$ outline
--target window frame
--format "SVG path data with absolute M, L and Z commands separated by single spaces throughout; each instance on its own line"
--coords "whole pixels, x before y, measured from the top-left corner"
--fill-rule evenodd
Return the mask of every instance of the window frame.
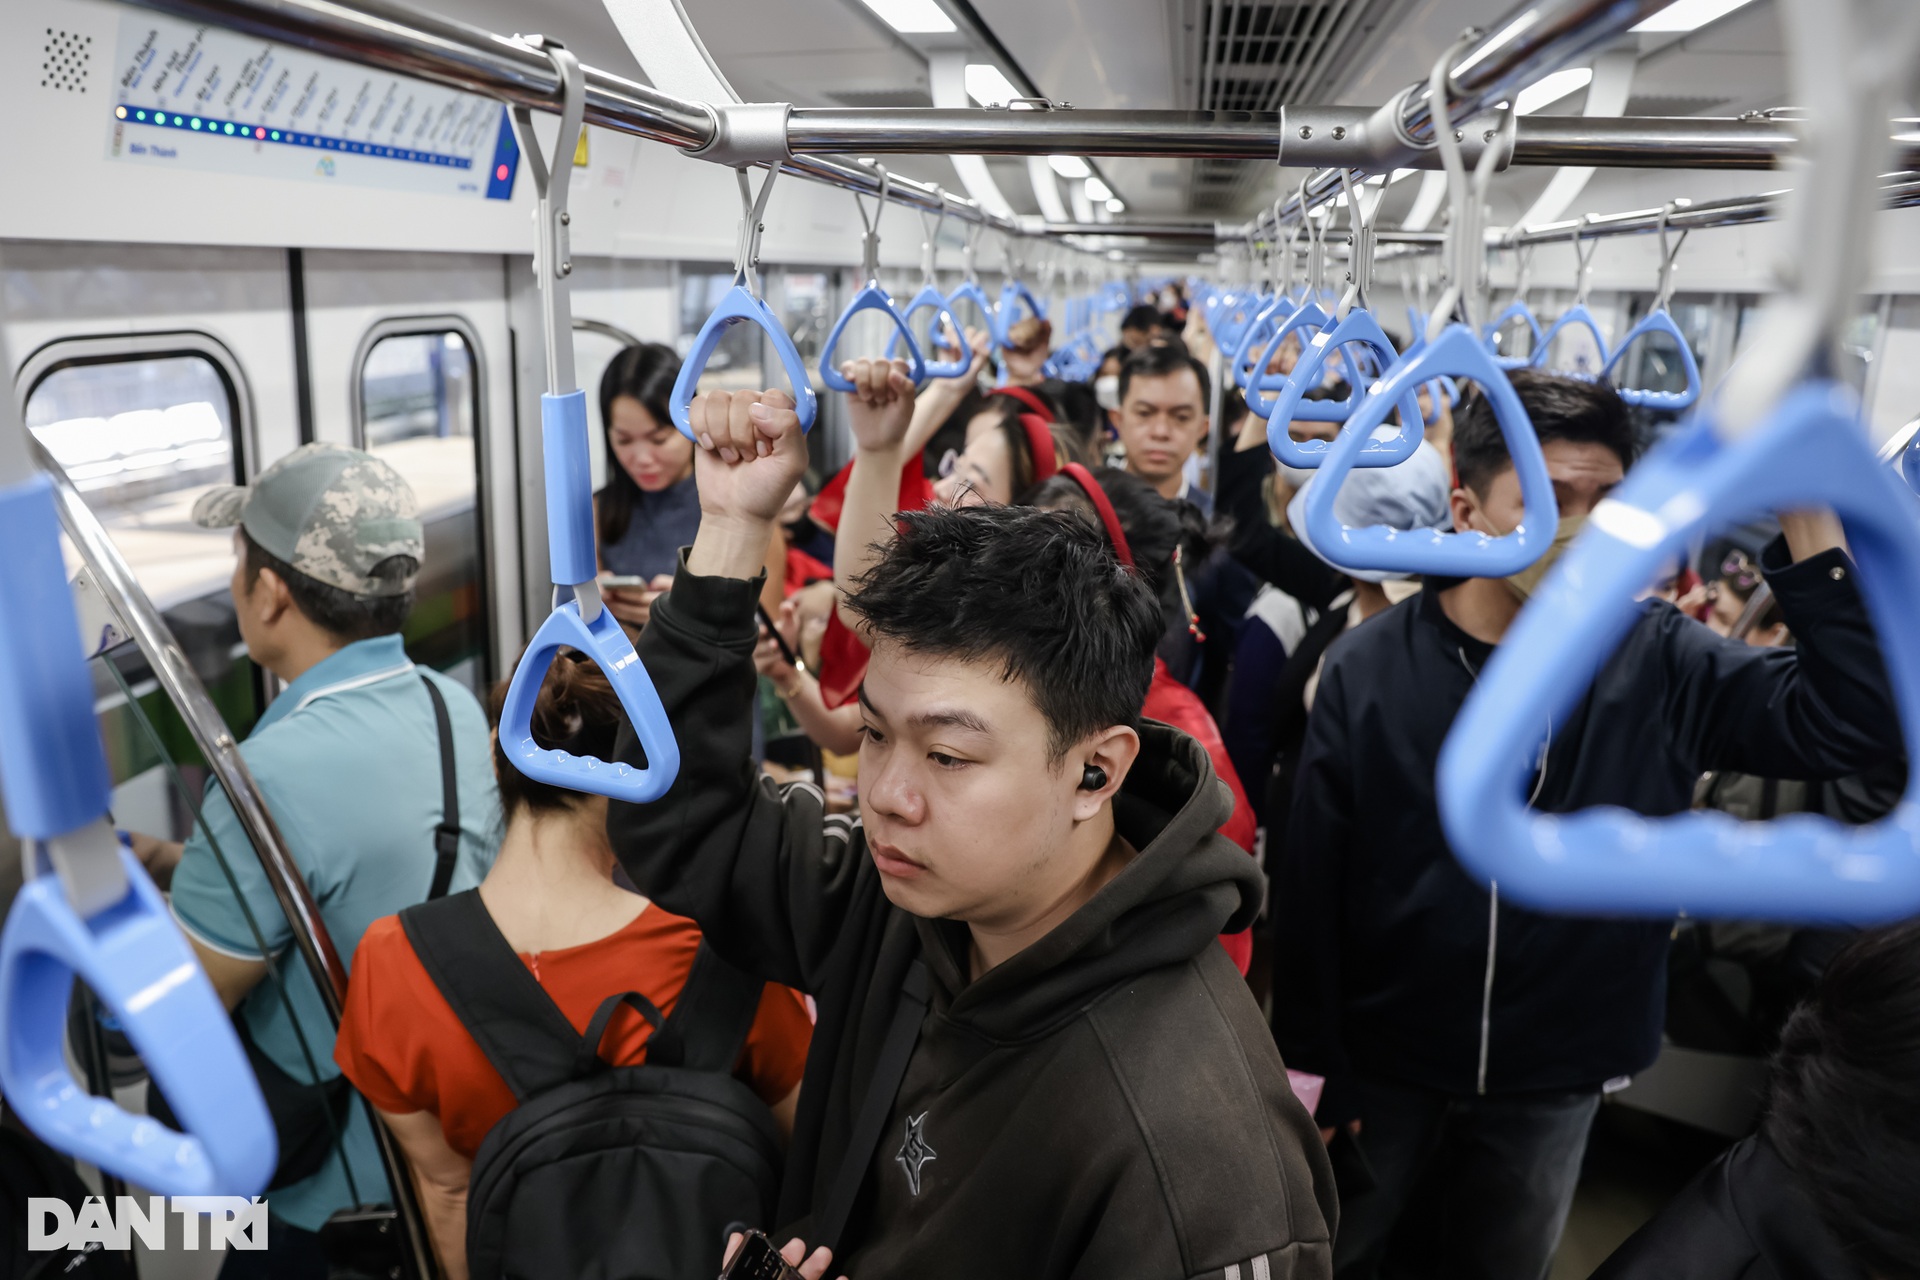
M 365 366 L 374 348 L 388 338 L 457 333 L 466 344 L 473 367 L 473 420 L 476 445 L 486 436 L 489 426 L 486 395 L 487 367 L 484 351 L 477 329 L 471 322 L 456 314 L 390 317 L 375 321 L 363 334 L 357 344 L 350 364 L 348 394 L 351 444 L 355 449 L 367 450 L 364 397 Z M 476 495 L 484 487 L 476 473 Z
M 255 475 L 258 453 L 252 392 L 244 370 L 235 354 L 214 336 L 198 329 L 54 338 L 34 350 L 19 365 L 14 373 L 15 403 L 23 419 L 33 394 L 50 377 L 69 368 L 132 363 L 173 358 L 201 358 L 211 365 L 226 391 L 233 436 L 234 470 L 232 483 L 246 483 Z
M 494 613 L 493 552 L 490 527 L 491 498 L 486 450 L 492 426 L 489 408 L 487 356 L 476 325 L 456 312 L 384 317 L 371 323 L 358 341 L 349 369 L 348 400 L 352 447 L 367 450 L 364 393 L 365 366 L 374 348 L 387 338 L 457 333 L 467 345 L 472 370 L 475 546 L 478 559 L 477 583 L 483 647 L 479 669 L 482 687 L 498 679 L 503 670 L 511 670 L 511 659 L 499 649 Z

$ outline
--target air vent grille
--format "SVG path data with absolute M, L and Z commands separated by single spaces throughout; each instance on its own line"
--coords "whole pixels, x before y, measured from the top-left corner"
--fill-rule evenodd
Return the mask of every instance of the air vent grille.
M 41 86 L 55 91 L 86 93 L 86 82 L 90 66 L 92 36 L 53 28 L 45 28 Z

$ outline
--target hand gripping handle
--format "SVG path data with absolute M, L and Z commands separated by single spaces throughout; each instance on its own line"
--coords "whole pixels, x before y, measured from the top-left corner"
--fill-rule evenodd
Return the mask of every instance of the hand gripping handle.
M 993 336 L 997 345 L 1003 350 L 1012 348 L 1011 327 L 1017 322 L 1019 305 L 1024 303 L 1031 318 L 1044 320 L 1046 312 L 1025 283 L 1015 280 L 1010 280 L 1003 284 L 994 314 L 996 326 Z
M 971 366 L 971 355 L 962 326 L 952 311 L 948 298 L 932 285 L 924 286 L 901 314 L 902 327 L 890 337 L 885 350 L 888 359 L 896 358 L 904 335 L 910 340 L 915 317 L 924 310 L 933 310 L 925 351 L 931 352 L 936 344 L 942 322 L 950 325 L 962 352 L 955 361 L 943 362 L 928 360 L 924 363 L 925 378 L 950 378 L 963 377 Z
M 1487 341 L 1497 364 L 1507 370 L 1526 367 L 1532 363 L 1544 346 L 1542 329 L 1531 308 L 1522 300 L 1510 304 L 1494 319 L 1485 332 Z M 1520 356 L 1501 354 L 1497 346 L 1500 333 L 1509 321 L 1516 319 L 1521 320 L 1529 331 L 1530 343 L 1527 355 Z
M 1635 341 L 1655 333 L 1670 335 L 1678 350 L 1688 385 L 1682 390 L 1670 392 L 1619 387 L 1617 392 L 1625 402 L 1632 405 L 1676 412 L 1690 408 L 1699 400 L 1702 390 L 1700 372 L 1695 358 L 1685 337 L 1666 309 L 1653 310 L 1628 332 L 1605 365 L 1602 376 L 1610 381 Z
M 1322 462 L 1318 479 L 1306 489 L 1305 518 L 1313 546 L 1325 558 L 1339 567 L 1459 577 L 1500 577 L 1523 570 L 1547 551 L 1556 536 L 1559 514 L 1539 440 L 1520 400 L 1474 330 L 1456 322 L 1418 352 L 1404 358 L 1369 390 Z M 1476 382 L 1491 406 L 1520 481 L 1524 507 L 1522 524 L 1504 536 L 1424 530 L 1402 531 L 1383 526 L 1351 529 L 1334 515 L 1334 500 L 1348 471 L 1357 463 L 1361 449 L 1390 410 L 1422 383 L 1444 376 Z
M 1332 447 L 1332 442 L 1323 440 L 1294 441 L 1287 430 L 1294 419 L 1310 417 L 1298 411 L 1318 402 L 1302 402 L 1305 389 L 1318 384 L 1329 355 L 1352 344 L 1366 348 L 1383 369 L 1389 369 L 1397 358 L 1391 344 L 1370 314 L 1356 309 L 1337 325 L 1315 335 L 1275 401 L 1268 419 L 1268 443 L 1275 457 L 1284 464 L 1303 469 L 1319 468 Z M 1390 467 L 1409 459 L 1424 439 L 1424 420 L 1414 387 L 1399 399 L 1399 429 L 1394 435 L 1369 437 L 1353 465 L 1364 468 Z M 1345 401 L 1337 403 L 1350 411 L 1363 392 L 1356 384 Z
M 693 439 L 689 415 L 691 403 L 698 390 L 698 381 L 726 329 L 737 323 L 750 322 L 761 328 L 778 357 L 786 375 L 803 431 L 810 431 L 817 415 L 817 398 L 803 362 L 792 341 L 767 304 L 738 284 L 728 290 L 702 327 L 676 378 L 669 407 L 674 426 Z
M 1557 318 L 1538 341 L 1527 364 L 1535 368 L 1545 368 L 1554 341 L 1562 331 L 1576 324 L 1583 326 L 1590 331 L 1596 343 L 1601 368 L 1605 368 L 1610 360 L 1610 348 L 1597 319 L 1585 303 L 1576 302 Z M 1565 375 L 1591 380 L 1600 374 L 1596 371 L 1558 371 Z
M 1278 397 L 1271 394 L 1284 390 L 1288 376 L 1267 373 L 1287 337 L 1297 333 L 1304 348 L 1311 335 L 1331 326 L 1333 320 L 1315 301 L 1307 300 L 1277 325 L 1262 349 L 1254 369 L 1244 385 L 1245 397 L 1250 408 L 1257 414 L 1270 417 Z
M 0 938 L 0 1017 L 4 1018 L 4 1044 L 0 1046 L 0 1085 L 22 1122 L 50 1145 L 142 1187 L 164 1195 L 255 1195 L 265 1188 L 279 1159 L 272 1120 L 226 1011 L 148 876 L 128 852 L 119 852 L 130 891 L 120 902 L 84 921 L 74 912 L 57 877 L 43 874 L 21 888 Z M 87 1093 L 68 1071 L 62 1048 L 73 981 L 77 976 L 121 1026 L 185 1129 L 179 1132 Z
M 870 310 L 882 312 L 895 326 L 894 342 L 905 341 L 910 377 L 916 386 L 925 382 L 928 376 L 925 360 L 917 342 L 899 312 L 894 308 L 890 296 L 876 283 L 870 283 L 857 293 L 830 331 L 820 357 L 819 369 L 823 382 L 830 388 L 844 393 L 856 390 L 853 382 L 842 375 L 836 367 L 835 357 L 838 345 L 849 322 L 857 313 Z
M 1866 449 L 1852 392 L 1818 382 L 1796 390 L 1751 434 L 1731 445 L 1715 436 L 1710 414 L 1698 415 L 1636 466 L 1544 581 L 1486 667 L 1444 745 L 1437 768 L 1439 809 L 1450 844 L 1470 874 L 1535 909 L 1586 915 L 1711 916 L 1868 925 L 1920 912 L 1920 770 L 1910 770 L 1906 793 L 1890 817 L 1870 826 L 1851 826 L 1808 814 L 1749 824 L 1710 810 L 1652 819 L 1610 807 L 1558 815 L 1531 813 L 1523 800 L 1548 717 L 1562 718 L 1643 609 L 1634 596 L 1703 531 L 1766 512 L 1830 505 L 1844 521 L 1894 694 L 1909 759 L 1920 759 L 1920 656 L 1909 641 L 1920 624 L 1920 543 L 1913 499 Z

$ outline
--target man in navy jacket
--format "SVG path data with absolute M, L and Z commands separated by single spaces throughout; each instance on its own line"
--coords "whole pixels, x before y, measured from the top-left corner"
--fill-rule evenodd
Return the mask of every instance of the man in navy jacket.
M 1435 762 L 1460 705 L 1555 553 L 1512 579 L 1429 580 L 1425 591 L 1344 636 L 1329 650 L 1307 731 L 1281 863 L 1273 869 L 1277 944 L 1274 1032 L 1289 1065 L 1328 1077 L 1316 1117 L 1344 1175 L 1336 1275 L 1474 1275 L 1530 1280 L 1546 1275 L 1571 1200 L 1590 1122 L 1603 1092 L 1650 1064 L 1660 1048 L 1669 921 L 1550 917 L 1504 903 L 1460 869 L 1442 833 L 1434 795 Z M 1569 718 L 1546 727 L 1532 807 L 1560 813 L 1607 803 L 1658 816 L 1688 809 L 1695 780 L 1708 768 L 1807 779 L 1841 776 L 1902 753 L 1891 694 L 1838 522 L 1830 513 L 1786 513 L 1762 564 L 1799 649 L 1755 649 L 1720 637 L 1663 602 L 1651 601 Z M 1626 408 L 1606 385 L 1523 372 L 1512 379 L 1540 437 L 1562 517 L 1554 552 L 1564 547 L 1633 460 Z M 1456 426 L 1454 527 L 1502 535 L 1522 520 L 1518 479 L 1487 404 L 1475 400 Z

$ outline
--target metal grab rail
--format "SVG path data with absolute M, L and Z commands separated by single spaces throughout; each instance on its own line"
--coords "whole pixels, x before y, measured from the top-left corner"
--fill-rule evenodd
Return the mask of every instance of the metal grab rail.
M 54 458 L 30 433 L 26 443 L 33 463 L 51 481 L 60 524 L 89 571 L 102 596 L 148 663 L 158 686 L 177 711 L 230 804 L 291 929 L 293 941 L 336 1031 L 343 1012 L 348 975 L 311 893 L 224 720 L 185 653 L 107 531 Z M 376 1118 L 373 1130 L 413 1264 L 414 1276 L 434 1277 L 433 1257 L 405 1159 L 390 1133 Z
M 811 153 L 1026 154 L 1146 155 L 1264 159 L 1374 171 L 1439 164 L 1422 132 L 1430 129 L 1424 81 L 1381 108 L 1302 106 L 1276 113 L 790 108 L 782 128 L 788 153 L 781 169 L 868 196 L 880 194 L 876 174 Z M 546 57 L 525 42 L 383 0 L 128 0 L 137 6 L 297 45 L 311 51 L 540 110 L 559 111 L 561 85 Z M 1599 120 L 1545 117 L 1522 121 L 1513 145 L 1513 164 L 1713 168 L 1770 168 L 1794 143 L 1788 123 L 1775 118 Z M 1450 119 L 1471 117 L 1520 86 L 1631 26 L 1666 0 L 1535 0 L 1506 15 L 1454 68 Z M 697 153 L 715 148 L 725 132 L 716 109 L 589 66 L 585 71 L 585 121 Z M 894 176 L 889 201 L 1024 235 L 1128 235 L 1127 224 L 1016 224 L 930 185 Z M 1340 170 L 1329 167 L 1310 178 L 1304 198 L 1282 205 L 1283 220 L 1338 194 Z M 1899 120 L 1892 125 L 1908 164 L 1920 168 L 1920 132 Z M 1274 221 L 1267 215 L 1241 228 L 1219 228 L 1222 238 L 1245 239 Z

